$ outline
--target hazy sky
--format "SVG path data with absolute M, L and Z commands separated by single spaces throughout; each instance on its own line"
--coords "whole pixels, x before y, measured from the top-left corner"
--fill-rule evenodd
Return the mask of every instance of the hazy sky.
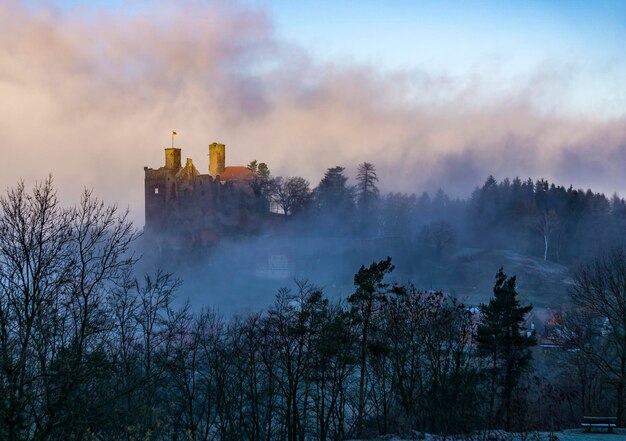
M 200 170 L 206 171 L 206 146 L 215 140 L 227 143 L 227 164 L 236 165 L 255 159 L 267 162 L 274 175 L 303 175 L 315 185 L 326 168 L 341 164 L 352 172 L 360 161 L 375 163 L 384 191 L 420 192 L 441 186 L 453 194 L 466 195 L 489 174 L 553 179 L 562 184 L 626 195 L 626 3 L 622 1 L 332 1 L 328 0 L 211 2 L 197 0 L 130 1 L 0 1 L 0 128 L 3 137 L 0 182 L 4 188 L 23 178 L 30 183 L 52 172 L 64 199 L 71 200 L 87 185 L 108 201 L 130 206 L 139 225 L 143 224 L 143 166 L 159 167 L 172 129 L 178 131 L 177 141 Z

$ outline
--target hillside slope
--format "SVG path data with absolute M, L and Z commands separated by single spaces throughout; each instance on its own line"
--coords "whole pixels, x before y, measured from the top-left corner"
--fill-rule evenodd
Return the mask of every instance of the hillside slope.
M 456 296 L 464 302 L 473 305 L 488 301 L 491 296 L 496 273 L 501 266 L 505 272 L 508 276 L 516 275 L 518 290 L 522 302 L 529 302 L 538 307 L 556 307 L 568 302 L 568 289 L 573 281 L 569 269 L 563 265 L 523 255 L 506 250 L 465 249 L 455 253 L 440 263 L 421 270 L 415 281 L 417 289 L 442 290 Z

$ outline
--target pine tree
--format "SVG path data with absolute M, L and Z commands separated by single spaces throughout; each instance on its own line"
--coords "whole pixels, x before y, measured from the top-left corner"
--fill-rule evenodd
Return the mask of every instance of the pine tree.
M 321 212 L 326 214 L 331 213 L 345 214 L 353 207 L 353 196 L 354 192 L 352 187 L 346 184 L 348 179 L 345 175 L 343 167 L 338 166 L 327 169 L 324 176 L 315 191 L 315 200 L 317 207 Z
M 385 259 L 378 262 L 373 262 L 369 267 L 361 266 L 359 270 L 354 277 L 355 292 L 347 300 L 352 306 L 352 313 L 353 319 L 359 328 L 360 360 L 360 376 L 356 431 L 357 436 L 361 436 L 363 432 L 363 425 L 365 413 L 365 386 L 366 370 L 370 345 L 373 340 L 372 332 L 376 329 L 379 312 L 392 294 L 402 295 L 406 292 L 404 287 L 389 284 L 384 281 L 385 277 L 395 269 L 390 256 Z
M 379 191 L 377 184 L 378 180 L 375 167 L 372 163 L 364 162 L 358 166 L 357 181 L 356 189 L 357 193 L 357 204 L 363 209 L 370 208 L 373 202 L 378 199 Z
M 531 361 L 531 355 L 530 348 L 536 344 L 535 335 L 527 335 L 523 327 L 524 318 L 532 309 L 531 305 L 521 306 L 517 298 L 516 283 L 515 276 L 508 278 L 501 267 L 496 276 L 496 282 L 493 289 L 494 296 L 487 305 L 482 304 L 480 308 L 482 317 L 477 330 L 477 343 L 479 354 L 485 358 L 489 364 L 488 370 L 490 382 L 489 425 L 493 429 L 496 396 L 500 395 L 498 416 L 504 412 L 506 431 L 511 429 L 511 412 L 513 392 L 519 381 L 520 377 Z
M 253 177 L 250 183 L 255 195 L 258 196 L 267 196 L 267 190 L 269 189 L 271 182 L 271 176 L 270 171 L 266 163 L 258 163 L 257 160 L 252 160 L 247 166 L 248 170 L 252 171 Z

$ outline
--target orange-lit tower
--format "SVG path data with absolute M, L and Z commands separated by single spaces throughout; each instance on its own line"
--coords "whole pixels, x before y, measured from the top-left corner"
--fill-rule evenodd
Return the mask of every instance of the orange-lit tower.
M 225 145 L 218 143 L 213 143 L 209 145 L 209 175 L 214 178 L 223 174 L 225 169 Z

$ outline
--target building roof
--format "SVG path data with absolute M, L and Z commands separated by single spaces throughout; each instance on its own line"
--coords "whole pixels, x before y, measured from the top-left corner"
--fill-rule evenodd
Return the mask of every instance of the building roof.
M 220 176 L 220 180 L 223 181 L 246 180 L 250 180 L 254 178 L 254 174 L 247 167 L 243 166 L 229 166 L 224 168 L 224 172 Z

